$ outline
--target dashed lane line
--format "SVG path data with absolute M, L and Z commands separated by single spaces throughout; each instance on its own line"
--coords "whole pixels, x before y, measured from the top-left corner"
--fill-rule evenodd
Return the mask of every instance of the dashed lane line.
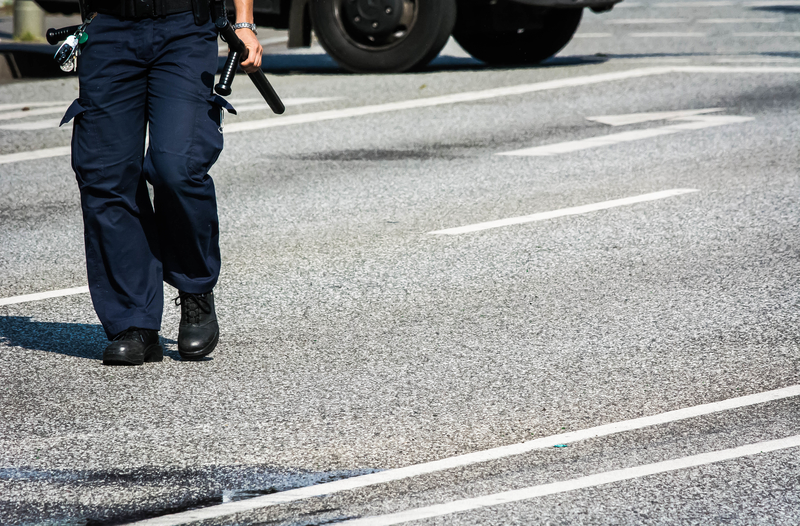
M 63 113 L 67 110 L 68 104 L 62 106 L 60 102 L 58 106 L 46 107 L 24 111 L 23 110 L 11 111 L 0 113 L 0 121 L 17 119 L 35 116 Z
M 21 110 L 24 108 L 40 108 L 54 106 L 61 106 L 65 108 L 71 103 L 68 101 L 46 101 L 42 102 L 31 102 L 9 103 L 0 104 L 0 111 L 15 110 Z
M 636 25 L 643 24 L 647 25 L 652 24 L 685 24 L 689 22 L 689 19 L 673 18 L 657 18 L 655 19 L 651 18 L 649 19 L 614 19 L 606 21 L 605 24 L 610 25 Z
M 580 206 L 540 213 L 527 216 L 511 218 L 461 227 L 429 232 L 429 234 L 456 235 L 488 229 L 573 215 L 577 215 L 622 206 L 661 199 L 696 192 L 696 189 L 675 189 Z M 0 299 L 0 306 L 27 302 L 90 292 L 87 286 L 72 288 L 18 296 Z
M 663 8 L 685 8 L 689 7 L 693 8 L 726 7 L 735 5 L 735 2 L 724 0 L 718 0 L 714 1 L 694 1 L 672 2 L 663 2 L 652 4 L 652 7 Z
M 663 413 L 561 434 L 439 460 L 301 488 L 234 502 L 162 516 L 133 523 L 139 526 L 167 526 L 184 524 L 195 521 L 208 520 L 235 514 L 366 487 L 523 454 L 536 450 L 621 433 L 755 405 L 800 396 L 800 384 L 779 389 L 686 408 Z
M 582 86 L 651 76 L 668 73 L 669 67 L 654 67 L 652 68 L 641 68 L 625 71 L 584 76 L 571 77 L 543 82 L 468 92 L 388 103 L 312 113 L 234 123 L 227 126 L 226 130 L 230 132 L 248 131 L 260 129 L 370 115 L 406 110 L 417 109 L 467 102 L 472 102 L 508 96 L 520 95 L 542 91 Z
M 637 32 L 628 35 L 633 38 L 696 38 L 705 37 L 706 33 L 692 32 Z
M 672 120 L 680 118 L 719 112 L 726 108 L 717 107 L 719 108 L 706 108 L 686 110 L 682 110 L 651 112 L 646 112 L 617 115 L 593 116 L 587 117 L 588 121 L 598 122 L 612 126 L 622 126 L 660 120 Z
M 4 124 L 0 125 L 0 129 L 4 130 L 21 131 L 60 128 L 61 118 L 56 119 L 50 119 L 10 124 Z M 247 99 L 231 100 L 230 103 L 235 106 L 238 113 L 250 111 L 269 111 L 269 107 L 266 104 L 263 99 Z M 342 97 L 309 97 L 301 98 L 287 98 L 283 100 L 285 106 L 289 107 L 338 100 Z M 35 115 L 28 111 L 23 112 L 15 112 L 13 118 L 20 118 Z M 48 110 L 48 113 L 63 113 L 67 111 L 67 106 L 62 106 L 64 107 Z M 71 127 L 65 126 L 61 129 L 71 131 Z M 2 118 L 4 114 L 0 113 L 0 120 L 11 120 Z
M 634 467 L 605 472 L 564 481 L 551 483 L 435 505 L 379 516 L 371 516 L 339 523 L 343 526 L 387 526 L 474 510 L 587 488 L 636 479 L 652 475 L 687 469 L 740 458 L 792 448 L 800 446 L 800 434 L 786 438 L 756 443 L 738 447 L 690 456 Z
M 0 155 L 0 164 L 5 164 L 17 162 L 65 156 L 70 155 L 71 151 L 70 146 L 65 146 L 61 147 L 57 147 L 21 152 L 10 154 Z
M 677 118 L 672 121 L 685 121 L 678 124 L 674 124 L 661 127 L 629 131 L 577 140 L 539 146 L 506 152 L 496 154 L 506 156 L 548 156 L 642 140 L 666 135 L 670 135 L 686 131 L 692 131 L 731 124 L 749 122 L 755 119 L 751 117 L 729 116 L 699 116 Z
M 700 19 L 695 22 L 699 24 L 744 24 L 749 23 L 766 24 L 779 23 L 783 21 L 783 18 L 717 18 L 713 19 Z
M 61 118 L 57 118 L 51 119 L 10 124 L 0 125 L 0 129 L 4 130 L 21 131 L 27 131 L 45 129 L 52 129 L 59 128 Z M 66 127 L 62 129 L 71 129 Z
M 742 5 L 745 7 L 769 7 L 773 6 L 790 7 L 796 7 L 800 6 L 800 0 L 759 0 L 755 1 L 744 2 Z
M 800 59 L 787 57 L 729 57 L 727 58 L 722 58 L 714 60 L 715 63 L 724 64 L 747 63 L 767 64 L 768 63 L 798 63 Z
M 567 216 L 578 215 L 623 206 L 627 206 L 639 203 L 658 200 L 699 191 L 695 189 L 674 189 L 591 204 L 545 212 L 524 216 L 509 218 L 429 232 L 430 235 L 458 235 L 490 229 L 546 220 Z
M 613 36 L 613 34 L 611 33 L 581 33 L 573 35 L 573 38 L 609 38 Z
M 22 303 L 46 299 L 65 296 L 88 293 L 89 291 L 88 286 L 81 286 L 83 287 L 78 287 L 31 294 L 23 295 L 0 299 L 0 306 Z
M 566 78 L 529 84 L 454 94 L 336 110 L 331 110 L 232 123 L 225 127 L 226 133 L 233 133 L 361 116 L 459 103 L 470 102 L 565 88 L 575 87 L 675 73 L 752 74 L 800 73 L 800 67 L 735 67 L 713 66 L 662 66 L 660 67 L 640 68 L 624 71 Z M 0 164 L 65 155 L 69 155 L 69 147 L 59 149 L 53 148 L 4 155 L 0 155 Z
M 788 37 L 795 38 L 800 37 L 800 32 L 743 32 L 739 33 L 734 33 L 733 36 L 736 37 L 765 38 L 782 37 Z
M 263 46 L 275 44 L 281 44 L 285 42 L 288 42 L 288 37 L 286 36 L 282 36 L 280 37 L 276 37 L 259 40 L 259 43 L 263 45 Z

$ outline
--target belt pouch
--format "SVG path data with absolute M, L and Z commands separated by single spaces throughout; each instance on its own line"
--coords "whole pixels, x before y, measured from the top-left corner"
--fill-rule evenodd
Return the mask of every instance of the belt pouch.
M 209 20 L 211 13 L 210 4 L 209 0 L 192 0 L 192 11 L 194 16 L 195 24 L 199 26 L 205 24 Z
M 130 5 L 129 2 L 133 2 L 133 8 L 132 10 L 133 18 L 137 19 L 150 18 L 155 16 L 154 0 L 127 0 L 126 4 Z

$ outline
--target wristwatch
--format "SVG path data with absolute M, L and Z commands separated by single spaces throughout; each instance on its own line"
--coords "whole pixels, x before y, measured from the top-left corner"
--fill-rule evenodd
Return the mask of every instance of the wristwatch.
M 252 23 L 235 23 L 233 26 L 234 30 L 245 28 L 252 29 L 253 33 L 257 35 L 256 25 Z

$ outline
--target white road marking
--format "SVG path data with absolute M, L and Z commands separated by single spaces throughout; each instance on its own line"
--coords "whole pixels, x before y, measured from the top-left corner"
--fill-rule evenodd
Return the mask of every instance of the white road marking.
M 0 129 L 17 131 L 22 130 L 24 131 L 29 130 L 36 130 L 52 128 L 58 128 L 61 120 L 62 119 L 58 118 L 56 119 L 51 119 L 27 122 L 11 124 L 0 125 Z M 71 129 L 71 127 L 65 126 L 64 129 Z
M 768 24 L 769 23 L 779 23 L 783 21 L 783 18 L 717 18 L 715 19 L 700 19 L 695 22 L 699 24 L 731 24 L 754 23 Z
M 605 24 L 610 25 L 626 25 L 649 24 L 684 24 L 690 21 L 686 19 L 672 18 L 658 18 L 654 19 L 614 19 L 606 21 Z
M 724 0 L 719 1 L 699 1 L 695 2 L 691 1 L 679 2 L 662 2 L 653 4 L 653 7 L 664 8 L 683 8 L 690 7 L 694 8 L 725 7 L 735 5 L 735 2 Z
M 19 131 L 59 128 L 61 119 L 48 119 L 42 120 L 11 124 L 0 125 L 0 129 Z M 252 99 L 243 99 L 236 101 L 230 101 L 236 108 L 238 113 L 255 110 L 269 110 L 269 108 L 263 99 L 254 98 Z M 283 99 L 284 105 L 288 107 L 341 99 L 341 97 L 323 97 L 321 98 L 291 98 Z M 62 129 L 71 131 L 71 126 L 63 126 Z M 249 105 L 246 103 L 257 103 Z M 27 116 L 30 112 L 25 112 Z
M 800 446 L 800 434 L 787 438 L 763 442 L 644 465 L 605 472 L 564 481 L 545 484 L 420 508 L 379 516 L 372 516 L 338 523 L 344 526 L 388 526 L 488 507 L 521 501 L 529 499 L 640 478 L 648 476 L 696 467 Z
M 611 33 L 581 33 L 573 35 L 573 38 L 606 38 L 611 37 L 614 35 Z
M 578 140 L 540 146 L 495 154 L 509 156 L 548 156 L 601 147 L 679 133 L 683 131 L 690 131 L 731 124 L 753 121 L 753 117 L 727 116 L 697 116 L 675 119 L 679 121 L 687 121 L 680 124 L 675 124 L 662 127 L 630 131 Z
M 306 98 L 290 98 L 282 99 L 282 101 L 286 107 L 289 107 L 337 100 L 341 100 L 343 97 L 308 97 Z M 246 102 L 254 102 L 257 104 L 248 105 L 244 104 L 240 107 L 236 107 L 237 112 L 241 112 L 255 110 L 269 110 L 269 108 L 263 99 L 245 99 Z
M 288 37 L 283 36 L 285 37 L 276 37 L 259 40 L 259 42 L 262 46 L 267 45 L 283 43 L 288 42 Z
M 639 32 L 635 33 L 632 33 L 628 36 L 635 38 L 694 38 L 705 37 L 706 33 L 690 32 Z
M 800 73 L 800 67 L 790 66 L 777 66 L 759 67 L 739 66 L 735 67 L 731 66 L 678 66 L 671 68 L 672 72 L 679 73 L 717 73 L 717 74 L 732 73 Z
M 14 110 L 18 110 L 27 107 L 32 108 L 36 108 L 53 106 L 57 106 L 68 107 L 71 101 L 50 101 L 48 102 L 34 102 L 12 103 L 0 104 L 0 111 Z
M 761 38 L 784 37 L 800 37 L 800 32 L 744 32 L 742 33 L 734 33 L 733 36 L 736 37 L 752 37 Z
M 87 286 L 56 290 L 39 293 L 30 294 L 0 299 L 0 306 L 35 301 L 39 300 L 72 295 L 88 293 L 89 291 Z
M 585 76 L 571 77 L 549 81 L 470 92 L 455 93 L 448 95 L 407 100 L 403 101 L 296 115 L 233 123 L 226 126 L 226 133 L 269 128 L 376 114 L 482 100 L 571 87 L 575 87 L 628 79 L 645 77 L 669 72 L 672 68 L 664 67 L 635 69 L 626 71 Z
M 33 116 L 46 115 L 50 114 L 65 113 L 68 108 L 68 104 L 67 106 L 51 107 L 42 108 L 25 111 L 12 111 L 0 113 L 0 120 L 9 120 L 23 118 Z
M 692 59 L 688 58 L 679 58 L 662 56 L 658 57 L 622 58 L 612 54 L 607 56 L 615 62 L 629 64 L 640 63 L 655 64 L 653 63 L 676 64 L 687 64 L 692 62 Z
M 70 155 L 71 151 L 70 146 L 65 146 L 63 147 L 56 147 L 16 153 L 10 154 L 0 155 L 0 164 L 4 164 L 23 161 Z
M 721 58 L 714 61 L 716 63 L 797 63 L 800 59 L 785 57 L 742 57 L 736 58 L 732 57 L 730 58 Z
M 758 7 L 781 6 L 800 6 L 800 0 L 761 0 L 757 1 L 744 2 L 742 5 L 745 7 Z
M 442 105 L 483 100 L 506 96 L 518 95 L 556 89 L 566 88 L 673 73 L 686 73 L 733 74 L 742 73 L 763 74 L 786 73 L 800 73 L 800 67 L 736 67 L 714 66 L 660 66 L 662 67 L 639 68 L 620 72 L 574 77 L 523 85 L 491 89 L 482 91 L 458 93 L 449 95 L 382 104 L 277 117 L 265 119 L 231 123 L 225 126 L 226 133 L 232 133 L 330 120 Z M 0 155 L 0 164 L 50 157 L 69 154 L 69 146 L 60 149 L 52 148 L 4 155 Z M 63 153 L 52 153 L 58 149 Z
M 431 235 L 457 235 L 490 229 L 545 220 L 574 215 L 579 215 L 602 210 L 662 199 L 699 191 L 695 189 L 673 189 L 668 190 L 585 205 L 561 209 L 524 216 L 509 218 L 470 225 L 428 232 Z
M 706 109 L 685 110 L 656 112 L 648 112 L 618 115 L 602 116 L 587 117 L 587 120 L 601 123 L 613 126 L 620 126 L 660 120 L 670 120 L 679 118 L 718 112 L 724 110 L 724 108 L 708 108 Z
M 291 97 L 282 99 L 285 106 L 293 106 L 337 100 L 341 100 L 343 97 Z M 232 105 L 254 103 L 258 102 L 266 104 L 263 98 L 250 98 L 246 99 L 232 99 L 229 101 Z
M 800 384 L 779 389 L 691 407 L 654 415 L 551 436 L 439 460 L 311 486 L 289 490 L 269 495 L 154 518 L 133 523 L 140 526 L 161 526 L 185 524 L 190 522 L 217 518 L 237 513 L 268 507 L 404 479 L 523 454 L 539 449 L 551 448 L 557 444 L 566 444 L 645 428 L 769 402 L 800 396 Z

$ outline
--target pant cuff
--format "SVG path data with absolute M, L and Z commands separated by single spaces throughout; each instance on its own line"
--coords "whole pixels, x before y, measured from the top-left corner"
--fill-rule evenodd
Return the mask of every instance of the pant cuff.
M 114 336 L 127 329 L 130 327 L 159 331 L 161 330 L 161 322 L 148 317 L 140 317 L 136 318 L 132 318 L 110 324 L 102 323 L 109 340 L 112 340 Z
M 217 277 L 201 279 L 191 279 L 181 276 L 170 275 L 164 274 L 164 280 L 165 282 L 180 291 L 195 294 L 200 294 L 210 292 L 216 284 L 218 279 Z

